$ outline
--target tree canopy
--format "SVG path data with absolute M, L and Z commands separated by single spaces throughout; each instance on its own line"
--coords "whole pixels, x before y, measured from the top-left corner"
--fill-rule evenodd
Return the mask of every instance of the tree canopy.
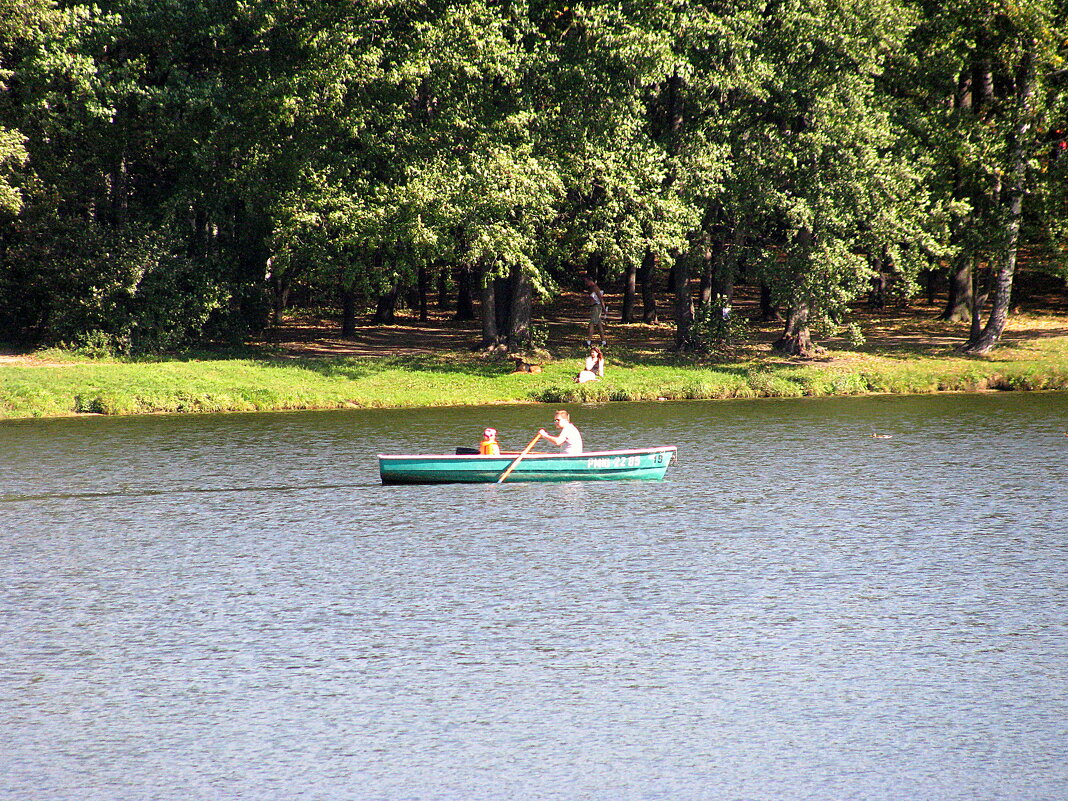
M 1065 0 L 971 0 L 951 6 L 918 0 L 849 6 L 825 0 L 664 0 L 564 3 L 528 0 L 330 2 L 325 0 L 104 0 L 92 4 L 51 0 L 0 0 L 0 339 L 29 344 L 94 340 L 123 352 L 159 351 L 206 339 L 243 339 L 299 303 L 338 306 L 348 333 L 362 309 L 387 322 L 400 298 L 453 291 L 459 317 L 481 315 L 485 344 L 529 342 L 532 296 L 551 296 L 585 274 L 623 286 L 625 319 L 631 319 L 642 286 L 646 319 L 656 313 L 649 291 L 658 273 L 671 272 L 679 348 L 695 347 L 694 315 L 727 314 L 737 280 L 760 282 L 786 320 L 779 348 L 803 355 L 817 349 L 811 331 L 846 320 L 851 304 L 875 285 L 907 297 L 925 274 L 944 273 L 951 288 L 946 316 L 973 320 L 968 348 L 979 354 L 995 346 L 1008 316 L 1017 251 L 1022 239 L 1053 252 L 1052 270 L 1068 262 L 1068 8 Z

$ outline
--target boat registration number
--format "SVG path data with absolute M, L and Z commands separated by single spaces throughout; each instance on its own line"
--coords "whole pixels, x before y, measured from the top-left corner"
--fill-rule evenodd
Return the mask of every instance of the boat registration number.
M 637 467 L 641 464 L 641 457 L 637 455 L 627 456 L 604 457 L 590 458 L 587 461 L 587 468 L 593 469 Z

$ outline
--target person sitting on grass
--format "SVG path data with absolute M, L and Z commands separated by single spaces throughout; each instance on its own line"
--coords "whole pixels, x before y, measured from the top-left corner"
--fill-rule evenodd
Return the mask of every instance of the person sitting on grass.
M 592 381 L 598 380 L 604 376 L 604 368 L 605 362 L 603 352 L 598 346 L 591 346 L 589 355 L 586 357 L 584 369 L 580 371 L 575 380 L 578 383 L 586 383 Z

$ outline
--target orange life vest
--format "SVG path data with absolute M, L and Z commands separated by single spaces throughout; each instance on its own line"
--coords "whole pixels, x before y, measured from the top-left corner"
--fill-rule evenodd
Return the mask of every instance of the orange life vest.
M 500 455 L 500 448 L 496 440 L 488 439 L 482 441 L 480 445 L 480 455 Z

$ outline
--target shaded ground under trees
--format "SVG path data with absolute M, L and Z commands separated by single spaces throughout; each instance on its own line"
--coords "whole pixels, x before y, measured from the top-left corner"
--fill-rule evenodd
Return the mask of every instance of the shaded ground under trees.
M 481 329 L 478 320 L 459 322 L 452 319 L 452 310 L 429 305 L 427 322 L 419 322 L 417 310 L 399 309 L 394 325 L 372 325 L 370 313 L 363 316 L 352 337 L 341 337 L 340 316 L 303 313 L 288 315 L 284 324 L 271 329 L 258 345 L 300 356 L 381 356 L 474 350 L 480 347 Z M 860 350 L 892 355 L 953 353 L 968 339 L 969 323 L 938 320 L 946 304 L 946 288 L 942 285 L 931 298 L 916 298 L 906 303 L 890 300 L 883 309 L 874 309 L 865 303 L 857 304 L 849 321 L 858 323 L 866 342 L 857 349 L 841 334 L 823 337 L 818 341 L 830 351 Z M 1063 280 L 1041 273 L 1025 271 L 1017 279 L 1007 334 L 1001 339 L 1005 345 L 1054 336 L 1068 336 L 1068 291 Z M 658 324 L 620 324 L 622 288 L 608 284 L 605 288 L 610 313 L 606 321 L 607 352 L 649 353 L 670 351 L 676 339 L 671 299 L 665 288 L 657 297 Z M 556 357 L 575 355 L 584 350 L 588 317 L 587 295 L 571 290 L 550 303 L 535 303 L 534 324 L 548 331 L 547 349 Z M 739 286 L 734 297 L 733 311 L 749 320 L 752 336 L 750 349 L 753 354 L 771 354 L 771 344 L 782 335 L 783 322 L 760 322 L 760 287 Z M 642 319 L 640 306 L 634 319 Z

